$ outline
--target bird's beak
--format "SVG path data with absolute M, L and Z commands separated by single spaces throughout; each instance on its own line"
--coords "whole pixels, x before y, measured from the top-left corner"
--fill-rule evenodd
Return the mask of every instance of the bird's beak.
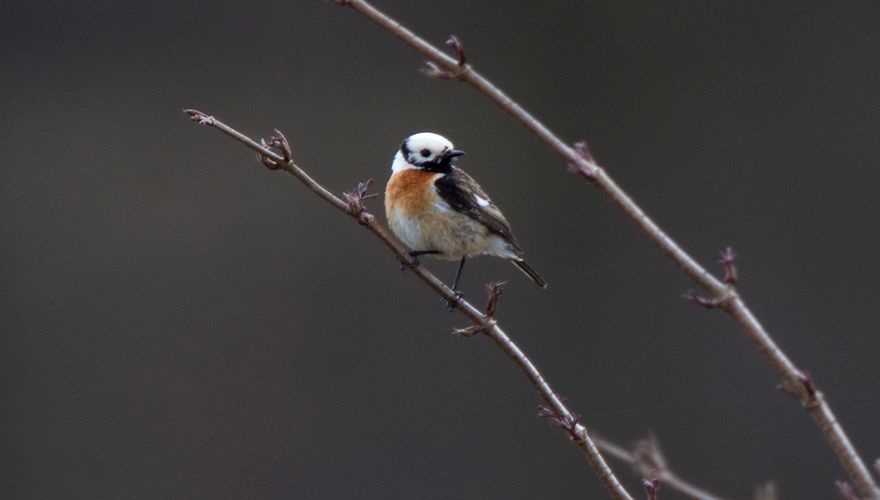
M 456 149 L 451 149 L 453 150 L 450 150 L 445 153 L 445 157 L 447 160 L 451 160 L 453 158 L 464 155 L 465 153 L 464 151 Z

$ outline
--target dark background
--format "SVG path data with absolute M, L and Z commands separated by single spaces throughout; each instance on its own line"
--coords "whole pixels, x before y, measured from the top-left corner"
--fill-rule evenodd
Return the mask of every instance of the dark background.
M 829 498 L 845 473 L 800 404 L 775 390 L 778 377 L 730 319 L 679 299 L 691 285 L 595 188 L 569 173 L 558 157 L 464 84 L 430 80 L 417 73 L 420 56 L 354 12 L 320 1 L 185 3 L 184 2 L 6 3 L 0 22 L 0 145 L 0 385 L 2 405 L 0 497 L 14 498 L 604 498 L 604 488 L 565 435 L 536 417 L 537 396 L 518 370 L 487 338 L 454 339 L 450 329 L 467 324 L 397 264 L 380 242 L 287 176 L 263 170 L 246 148 L 181 116 L 182 107 L 202 108 L 257 138 L 280 127 L 292 141 L 298 162 L 335 193 L 374 177 L 381 192 L 398 142 L 414 131 L 440 131 L 469 153 L 459 164 L 479 179 L 510 219 L 533 264 L 552 284 L 542 292 L 505 262 L 481 257 L 465 269 L 464 292 L 481 304 L 485 280 L 509 279 L 498 318 L 593 430 L 626 445 L 653 429 L 677 473 L 721 495 L 747 499 L 757 484 L 775 479 L 783 498 Z M 696 258 L 717 272 L 717 252 L 730 243 L 740 255 L 741 293 L 795 363 L 812 373 L 866 461 L 880 456 L 878 253 L 877 165 L 880 39 L 878 3 L 774 2 L 415 2 L 383 0 L 377 4 L 436 44 L 453 32 L 463 39 L 475 66 L 568 141 L 588 138 L 600 163 Z M 641 487 L 625 466 L 613 466 L 637 498 Z M 425 260 L 442 277 L 451 278 L 455 264 Z

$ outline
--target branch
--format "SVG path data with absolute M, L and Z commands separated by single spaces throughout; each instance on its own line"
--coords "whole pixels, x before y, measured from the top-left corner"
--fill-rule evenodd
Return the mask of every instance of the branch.
M 657 479 L 664 488 L 676 491 L 687 497 L 699 500 L 722 500 L 719 496 L 712 494 L 678 477 L 670 468 L 660 448 L 659 443 L 655 435 L 652 433 L 638 441 L 631 451 L 594 433 L 592 437 L 598 447 L 605 455 L 618 460 L 631 466 L 635 474 L 644 480 Z
M 494 341 L 526 375 L 544 401 L 556 414 L 573 423 L 567 431 L 571 438 L 588 460 L 597 474 L 614 498 L 631 500 L 630 496 L 623 488 L 606 463 L 584 427 L 567 407 L 564 401 L 554 391 L 539 370 L 519 347 L 512 341 L 491 316 L 495 310 L 503 283 L 492 283 L 487 286 L 489 296 L 486 315 L 460 297 L 429 271 L 418 263 L 377 221 L 363 206 L 363 200 L 373 196 L 366 194 L 371 181 L 359 184 L 355 190 L 344 195 L 347 201 L 343 201 L 314 180 L 291 159 L 291 149 L 285 137 L 279 132 L 268 141 L 258 143 L 212 116 L 193 109 L 183 111 L 194 122 L 215 128 L 241 142 L 256 152 L 259 161 L 272 170 L 282 170 L 298 179 L 317 195 L 338 209 L 351 216 L 376 236 L 419 278 L 448 302 L 457 304 L 457 310 L 473 322 L 473 331 L 471 335 L 482 332 Z
M 708 293 L 721 309 L 733 318 L 777 372 L 782 381 L 796 388 L 804 375 L 776 344 L 733 287 L 736 276 L 725 273 L 726 283 L 714 277 L 688 254 L 649 217 L 589 155 L 586 147 L 572 147 L 562 140 L 542 123 L 466 63 L 461 43 L 456 40 L 454 48 L 458 58 L 450 57 L 371 5 L 366 0 L 336 0 L 339 4 L 352 8 L 420 52 L 436 70 L 438 77 L 457 80 L 466 83 L 485 96 L 528 129 L 562 158 L 569 167 L 603 191 L 618 208 L 622 210 L 644 235 L 685 274 Z M 861 495 L 880 498 L 880 490 L 820 391 L 810 395 L 806 390 L 798 390 L 798 396 L 804 407 L 808 410 Z

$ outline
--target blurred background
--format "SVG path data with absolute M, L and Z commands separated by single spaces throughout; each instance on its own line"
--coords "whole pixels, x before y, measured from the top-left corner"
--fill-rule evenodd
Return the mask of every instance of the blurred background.
M 486 257 L 470 261 L 463 278 L 466 296 L 482 305 L 484 281 L 509 280 L 497 317 L 591 429 L 627 447 L 653 429 L 675 471 L 718 495 L 747 499 L 758 484 L 775 480 L 782 498 L 830 498 L 844 472 L 800 403 L 775 390 L 778 377 L 730 319 L 679 298 L 691 285 L 594 187 L 572 175 L 548 149 L 468 86 L 420 76 L 418 54 L 351 10 L 324 1 L 160 2 L 7 2 L 0 24 L 0 117 L 0 365 L 2 469 L 0 496 L 7 498 L 604 498 L 606 493 L 574 445 L 535 414 L 539 398 L 515 366 L 487 338 L 455 339 L 451 328 L 466 325 L 396 261 L 380 242 L 286 175 L 265 171 L 244 146 L 185 119 L 180 109 L 195 106 L 258 138 L 279 127 L 290 138 L 299 164 L 337 194 L 370 177 L 381 193 L 400 140 L 415 131 L 439 131 L 469 153 L 458 163 L 480 181 L 508 216 L 532 263 L 552 284 L 542 292 L 507 263 Z M 877 3 L 556 1 L 535 3 L 377 0 L 376 5 L 438 45 L 452 32 L 463 40 L 471 63 L 568 141 L 587 138 L 600 163 L 688 252 L 716 272 L 718 252 L 729 244 L 739 253 L 742 294 L 782 347 L 820 386 L 866 462 L 880 456 L 880 363 L 878 170 L 880 13 Z M 643 495 L 638 480 L 624 465 L 612 464 L 635 497 Z M 456 264 L 423 259 L 443 279 L 452 279 Z M 381 198 L 368 206 L 381 215 Z M 661 498 L 681 498 L 666 488 Z

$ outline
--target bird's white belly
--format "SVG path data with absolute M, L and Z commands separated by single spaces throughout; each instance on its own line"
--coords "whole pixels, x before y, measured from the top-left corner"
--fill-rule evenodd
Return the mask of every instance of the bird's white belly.
M 430 217 L 405 216 L 398 210 L 393 210 L 388 224 L 400 240 L 414 251 L 438 251 L 436 258 L 447 260 L 457 260 L 465 256 L 472 256 L 486 253 L 509 258 L 515 255 L 509 250 L 508 245 L 502 238 L 490 233 L 483 224 L 465 215 L 446 207 L 436 211 Z

